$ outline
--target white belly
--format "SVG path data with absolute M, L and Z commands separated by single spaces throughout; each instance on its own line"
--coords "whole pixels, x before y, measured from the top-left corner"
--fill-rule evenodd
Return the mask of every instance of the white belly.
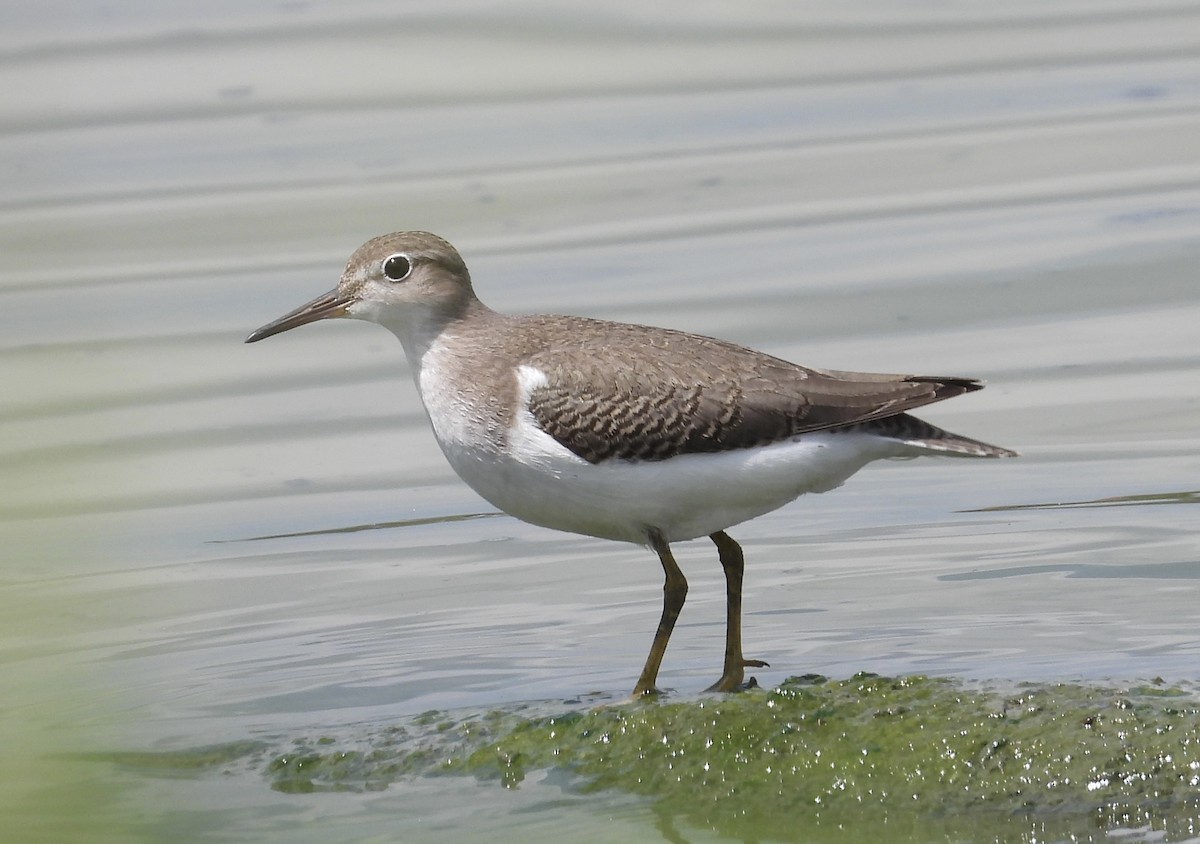
M 833 490 L 870 460 L 897 455 L 904 447 L 869 435 L 816 433 L 766 447 L 711 454 L 694 454 L 653 462 L 610 461 L 594 466 L 558 444 L 538 429 L 510 437 L 510 452 L 498 455 L 449 443 L 441 443 L 453 468 L 475 491 L 504 512 L 531 523 L 560 530 L 616 540 L 645 543 L 649 529 L 658 529 L 669 543 L 704 536 L 771 511 L 805 493 Z M 535 440 L 536 449 L 521 441 Z

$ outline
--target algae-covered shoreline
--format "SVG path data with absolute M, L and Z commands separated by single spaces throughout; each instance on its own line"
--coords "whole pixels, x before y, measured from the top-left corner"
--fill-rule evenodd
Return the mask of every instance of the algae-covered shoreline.
M 1121 829 L 1153 833 L 1157 840 L 1182 840 L 1200 830 L 1200 699 L 1193 690 L 1153 681 L 1121 687 L 1073 683 L 1000 686 L 918 676 L 895 678 L 861 674 L 838 682 L 810 676 L 738 694 L 588 707 L 575 701 L 552 715 L 535 705 L 463 717 L 434 711 L 349 746 L 330 737 L 298 742 L 265 765 L 272 788 L 290 793 L 382 789 L 406 777 L 465 773 L 513 788 L 540 771 L 565 768 L 580 791 L 612 789 L 642 796 L 668 827 L 707 829 L 736 838 L 795 840 L 849 840 L 869 830 L 888 829 L 888 840 L 1057 840 Z

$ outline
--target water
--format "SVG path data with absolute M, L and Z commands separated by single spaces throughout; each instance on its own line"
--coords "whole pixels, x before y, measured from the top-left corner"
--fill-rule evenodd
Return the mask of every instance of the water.
M 0 432 L 3 810 L 14 840 L 404 840 L 493 838 L 623 840 L 656 835 L 652 808 L 620 795 L 582 797 L 551 777 L 513 792 L 467 780 L 404 783 L 372 795 L 277 795 L 252 763 L 181 779 L 77 759 L 78 752 L 182 749 L 252 740 L 280 749 L 296 736 L 377 727 L 432 709 L 504 707 L 630 689 L 657 618 L 661 574 L 648 551 L 538 529 L 495 514 L 448 470 L 427 428 L 397 342 L 367 324 L 321 324 L 247 347 L 245 333 L 332 286 L 347 255 L 368 236 L 403 228 L 432 229 L 461 247 L 483 299 L 498 310 L 565 312 L 658 324 L 726 337 L 814 366 L 982 376 L 990 388 L 925 412 L 931 422 L 1023 452 L 1018 462 L 919 461 L 871 467 L 834 494 L 811 497 L 732 531 L 747 550 L 746 646 L 764 685 L 810 670 L 841 677 L 858 670 L 1040 680 L 1194 677 L 1197 655 L 1197 522 L 1200 198 L 1200 19 L 1191 4 L 926 5 L 638 6 L 348 4 L 125 4 L 58 3 L 0 13 L 0 163 Z M 709 543 L 677 549 L 692 589 L 660 681 L 687 692 L 717 676 L 724 616 L 721 574 Z

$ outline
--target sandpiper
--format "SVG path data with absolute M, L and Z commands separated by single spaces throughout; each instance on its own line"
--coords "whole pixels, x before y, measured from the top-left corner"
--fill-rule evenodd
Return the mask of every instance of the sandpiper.
M 670 550 L 672 542 L 707 536 L 715 543 L 727 583 L 727 627 L 723 672 L 710 691 L 732 691 L 742 687 L 746 668 L 767 664 L 743 658 L 741 635 L 743 550 L 725 529 L 781 507 L 804 493 L 831 491 L 872 460 L 933 454 L 989 458 L 1015 456 L 1012 451 L 944 431 L 906 413 L 912 409 L 983 388 L 981 382 L 969 378 L 856 373 L 808 368 L 718 339 L 661 328 L 558 315 L 511 316 L 492 311 L 476 297 L 466 265 L 452 244 L 427 232 L 401 232 L 370 239 L 352 255 L 336 288 L 249 334 L 248 344 L 321 318 L 348 317 L 378 323 L 396 335 L 402 345 L 437 441 L 458 476 L 501 511 L 533 524 L 585 535 L 647 545 L 655 551 L 665 573 L 663 611 L 634 695 L 654 694 L 661 661 L 687 593 L 687 583 Z

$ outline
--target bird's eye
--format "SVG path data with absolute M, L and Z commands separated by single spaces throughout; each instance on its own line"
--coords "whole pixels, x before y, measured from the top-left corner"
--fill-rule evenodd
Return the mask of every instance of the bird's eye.
M 412 262 L 406 254 L 397 253 L 386 258 L 382 265 L 383 272 L 386 278 L 392 281 L 402 281 L 410 275 L 412 268 Z

